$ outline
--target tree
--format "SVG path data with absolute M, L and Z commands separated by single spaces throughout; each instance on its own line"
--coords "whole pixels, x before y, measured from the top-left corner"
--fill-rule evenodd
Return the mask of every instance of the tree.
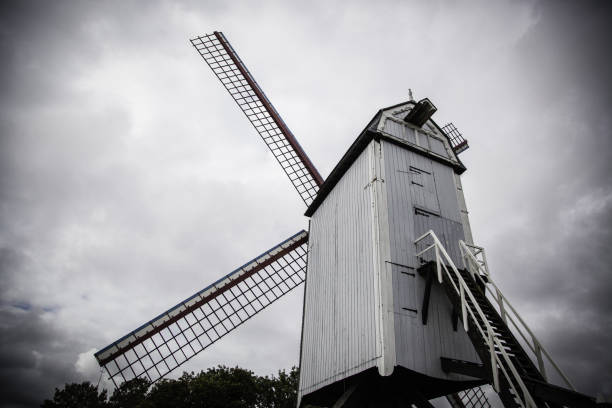
M 259 386 L 260 400 L 258 406 L 269 408 L 295 408 L 297 401 L 297 393 L 299 382 L 299 371 L 297 367 L 293 367 L 288 374 L 285 370 L 279 370 L 277 378 L 259 377 Z
M 164 379 L 155 383 L 147 396 L 147 398 L 143 406 L 147 408 L 166 407 L 173 407 L 177 408 L 190 407 L 189 388 L 189 375 L 185 373 L 177 380 L 168 380 Z
M 139 378 L 133 379 L 123 383 L 115 390 L 109 400 L 109 407 L 114 408 L 137 408 L 141 407 L 147 397 L 147 392 L 151 384 L 147 379 Z
M 238 367 L 230 368 L 223 366 L 219 366 L 215 368 L 209 368 L 206 372 L 202 371 L 197 375 L 191 377 L 190 386 L 192 407 L 220 408 L 224 407 L 233 408 L 242 408 L 255 407 L 258 400 L 259 393 L 257 377 L 250 371 Z
M 67 384 L 62 390 L 55 389 L 53 400 L 45 400 L 41 406 L 41 408 L 101 408 L 106 407 L 107 392 L 104 390 L 98 394 L 97 388 L 88 382 L 84 382 L 80 384 L 75 383 Z
M 293 367 L 288 373 L 284 370 L 278 371 L 278 377 L 257 376 L 251 371 L 237 367 L 231 368 L 220 366 L 197 373 L 184 373 L 178 380 L 161 380 L 152 385 L 148 380 L 139 378 L 122 383 L 113 393 L 107 402 L 107 391 L 97 392 L 96 388 L 87 382 L 80 384 L 68 384 L 61 390 L 56 389 L 53 400 L 45 400 L 41 406 L 43 408 L 162 408 L 170 407 L 177 408 L 294 408 L 296 404 L 299 373 L 297 368 Z

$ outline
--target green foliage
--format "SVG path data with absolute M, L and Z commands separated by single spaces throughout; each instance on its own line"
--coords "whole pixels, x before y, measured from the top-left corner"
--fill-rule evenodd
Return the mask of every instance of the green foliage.
M 147 391 L 150 387 L 150 383 L 147 379 L 137 378 L 132 380 L 122 383 L 113 393 L 108 402 L 108 406 L 112 408 L 137 408 L 142 406 L 146 398 Z
M 107 397 L 106 389 L 99 394 L 95 386 L 88 382 L 84 382 L 80 384 L 72 383 L 67 385 L 61 390 L 56 388 L 53 400 L 45 400 L 41 406 L 43 408 L 98 408 L 107 407 L 106 401 Z
M 223 407 L 234 408 L 239 408 L 256 407 L 259 391 L 257 377 L 250 371 L 239 368 L 229 368 L 222 366 L 215 368 L 210 368 L 205 372 L 200 372 L 198 375 L 184 376 L 180 378 L 188 381 L 190 393 L 190 407 L 196 407 L 219 408 Z
M 144 407 L 148 408 L 161 407 L 189 407 L 190 403 L 188 382 L 186 380 L 186 375 L 185 373 L 177 380 L 162 380 L 154 384 L 154 385 L 147 396 Z
M 87 382 L 80 384 L 68 384 L 61 390 L 56 389 L 53 400 L 45 400 L 41 408 L 102 408 L 163 408 L 167 407 L 186 408 L 295 408 L 297 400 L 297 393 L 299 373 L 295 366 L 288 372 L 280 370 L 277 377 L 257 376 L 251 371 L 237 367 L 231 368 L 220 366 L 199 373 L 184 373 L 178 380 L 161 380 L 152 385 L 145 379 L 135 379 L 124 383 L 116 389 L 108 400 L 106 390 L 98 393 L 95 387 Z
M 259 377 L 259 383 L 260 397 L 258 406 L 262 407 L 277 408 L 295 408 L 297 403 L 297 391 L 299 383 L 299 371 L 296 367 L 292 367 L 291 371 L 287 374 L 284 369 L 278 372 L 278 377 Z

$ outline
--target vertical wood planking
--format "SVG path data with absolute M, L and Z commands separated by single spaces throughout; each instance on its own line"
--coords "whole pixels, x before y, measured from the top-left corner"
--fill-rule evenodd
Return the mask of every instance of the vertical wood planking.
M 386 185 L 388 197 L 391 251 L 391 262 L 414 268 L 419 266 L 413 241 L 423 233 L 430 229 L 434 230 L 456 264 L 461 267 L 461 259 L 457 240 L 463 239 L 463 229 L 453 172 L 451 168 L 394 144 L 383 142 L 386 166 Z M 428 325 L 423 325 L 421 319 L 422 303 L 425 287 L 425 279 L 417 274 L 414 280 L 414 291 L 401 291 L 396 287 L 395 323 L 396 351 L 397 364 L 439 378 L 454 378 L 441 371 L 440 364 L 440 356 L 472 361 L 479 361 L 467 335 L 460 329 L 456 332 L 452 330 L 451 304 L 441 286 L 437 283 L 433 285 L 429 305 Z M 434 195 L 437 206 L 427 200 L 425 188 L 413 185 L 410 175 L 410 166 L 431 174 L 431 179 L 435 186 Z M 417 318 L 400 312 L 402 304 L 417 304 Z M 431 214 L 423 215 L 415 215 L 415 206 L 430 210 Z M 400 268 L 394 268 L 394 282 L 401 282 Z M 408 296 L 414 296 L 414 299 L 407 299 Z M 438 215 L 434 215 L 436 208 Z
M 370 192 L 366 187 L 369 182 L 368 153 L 367 148 L 359 156 L 311 218 L 309 266 L 306 279 L 304 327 L 300 384 L 300 395 L 304 395 L 335 381 L 376 365 L 375 313 L 372 234 L 370 203 Z
M 306 279 L 303 342 L 301 356 L 300 396 L 377 365 L 384 361 L 382 373 L 389 373 L 389 364 L 396 364 L 434 377 L 451 379 L 459 377 L 443 373 L 440 366 L 440 356 L 472 361 L 479 361 L 467 336 L 461 329 L 456 332 L 452 329 L 451 304 L 441 286 L 436 283 L 432 288 L 427 326 L 422 324 L 421 318 L 425 279 L 415 272 L 419 266 L 413 239 L 432 228 L 439 237 L 457 266 L 462 266 L 457 240 L 464 238 L 464 211 L 453 167 L 431 159 L 425 151 L 411 149 L 383 140 L 372 140 L 353 162 L 311 217 L 308 270 Z M 439 140 L 403 125 L 400 121 L 388 120 L 383 114 L 384 132 L 441 156 L 449 157 L 447 142 L 440 146 Z M 370 161 L 378 143 L 382 146 L 380 161 Z M 392 342 L 381 342 L 385 334 L 391 334 Z

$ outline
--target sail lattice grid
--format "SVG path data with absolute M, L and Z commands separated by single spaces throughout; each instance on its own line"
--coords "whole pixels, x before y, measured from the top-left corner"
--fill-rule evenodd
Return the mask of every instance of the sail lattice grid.
M 451 144 L 452 149 L 458 154 L 464 151 L 469 148 L 467 141 L 459 131 L 453 123 L 447 123 L 442 129 L 444 133 L 448 136 Z
M 195 38 L 191 42 L 227 90 L 262 138 L 277 160 L 306 204 L 309 205 L 315 197 L 322 179 L 282 119 L 244 65 L 222 33 L 215 33 Z
M 447 398 L 449 402 L 453 408 L 492 408 L 485 393 L 482 387 L 475 387 L 452 395 Z
M 100 365 L 104 367 L 115 386 L 132 378 L 141 377 L 153 382 L 161 378 L 217 341 L 278 299 L 302 283 L 305 278 L 307 255 L 307 232 L 302 231 L 264 253 L 131 333 L 102 350 L 95 355 Z

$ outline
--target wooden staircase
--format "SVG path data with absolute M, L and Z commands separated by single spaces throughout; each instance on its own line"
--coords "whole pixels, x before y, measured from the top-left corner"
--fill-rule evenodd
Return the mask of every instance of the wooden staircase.
M 420 256 L 430 250 L 435 250 L 436 260 L 423 263 L 418 272 L 430 279 L 437 276 L 449 299 L 454 311 L 455 321 L 449 322 L 456 330 L 459 321 L 461 321 L 483 364 L 468 362 L 442 357 L 441 362 L 443 370 L 487 380 L 496 390 L 505 408 L 536 407 L 611 407 L 612 404 L 597 404 L 593 398 L 570 389 L 549 383 L 538 367 L 544 367 L 541 354 L 537 355 L 537 366 L 506 323 L 508 318 L 503 310 L 505 320 L 486 296 L 487 275 L 465 269 L 457 269 L 433 231 L 430 231 L 415 242 L 421 241 L 429 235 L 433 243 L 416 255 Z M 534 339 L 537 351 L 539 343 Z M 501 299 L 503 297 L 495 285 Z

